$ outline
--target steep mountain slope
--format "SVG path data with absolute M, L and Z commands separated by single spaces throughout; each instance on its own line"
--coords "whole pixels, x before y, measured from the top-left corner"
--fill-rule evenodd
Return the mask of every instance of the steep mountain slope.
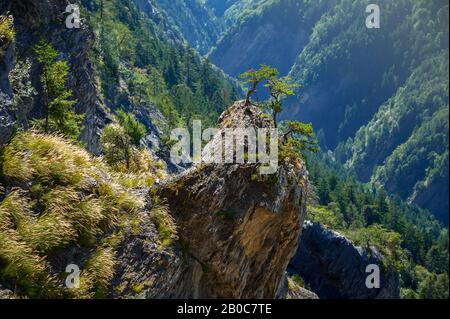
M 250 68 L 256 68 L 263 63 L 277 67 L 282 74 L 287 74 L 293 65 L 298 54 L 308 42 L 311 30 L 324 8 L 330 6 L 329 1 L 319 1 L 308 7 L 303 2 L 293 1 L 263 1 L 244 10 L 236 4 L 227 11 L 228 16 L 238 16 L 236 25 L 232 26 L 216 46 L 209 56 L 212 62 L 224 69 L 229 74 L 235 76 Z M 234 15 L 233 10 L 237 11 Z
M 77 145 L 58 136 L 29 131 L 16 135 L 6 147 L 0 163 L 0 297 L 55 298 L 254 298 L 272 299 L 279 296 L 280 287 L 285 279 L 285 270 L 297 246 L 302 224 L 306 215 L 307 173 L 303 164 L 284 163 L 277 172 L 280 182 L 275 184 L 269 179 L 257 179 L 253 177 L 259 170 L 258 164 L 200 164 L 181 174 L 145 189 L 131 189 L 124 185 L 123 177 L 112 171 L 100 157 L 94 157 Z M 267 127 L 269 122 L 263 119 L 258 107 L 246 108 L 241 100 L 222 115 L 219 125 L 222 129 L 240 125 L 244 122 L 255 123 L 255 127 Z M 64 284 L 67 277 L 66 266 L 75 265 L 81 269 L 79 287 L 70 288 Z M 167 205 L 158 198 L 167 198 Z
M 176 28 L 179 33 L 189 44 L 193 48 L 202 54 L 206 54 L 212 46 L 214 46 L 223 30 L 223 25 L 220 20 L 216 18 L 209 8 L 205 6 L 198 0 L 133 0 L 145 13 L 162 10 L 167 17 L 167 21 L 171 26 Z
M 202 115 L 206 125 L 212 125 L 218 116 L 236 97 L 238 90 L 232 81 L 206 61 L 194 50 L 185 45 L 182 35 L 177 34 L 165 15 L 147 3 L 152 10 L 143 14 L 132 1 L 83 1 L 82 16 L 86 22 L 81 29 L 67 29 L 63 13 L 68 1 L 46 1 L 39 4 L 32 0 L 1 2 L 1 13 L 9 12 L 14 17 L 15 41 L 2 49 L 2 73 L 0 115 L 2 119 L 2 144 L 7 142 L 15 126 L 28 128 L 32 119 L 43 117 L 43 105 L 40 81 L 40 67 L 33 49 L 41 37 L 49 42 L 60 53 L 58 59 L 68 60 L 71 74 L 68 85 L 77 101 L 76 111 L 86 115 L 81 138 L 91 152 L 99 154 L 101 150 L 99 141 L 101 130 L 111 119 L 116 110 L 121 108 L 134 113 L 147 128 L 146 144 L 157 148 L 169 127 L 186 126 L 193 119 Z
M 438 134 L 431 139 L 417 135 L 425 131 L 417 129 L 424 124 L 430 126 L 434 112 L 448 108 L 448 65 L 445 61 L 448 57 L 448 7 L 445 2 L 409 1 L 386 3 L 383 16 L 385 25 L 378 30 L 367 30 L 364 25 L 364 6 L 360 3 L 342 1 L 338 10 L 332 11 L 318 22 L 311 40 L 301 53 L 290 73 L 296 81 L 304 85 L 300 101 L 293 102 L 289 117 L 302 118 L 315 124 L 316 128 L 324 130 L 325 142 L 331 149 L 340 143 L 335 154 L 339 160 L 353 169 L 362 181 L 368 181 L 373 177 L 390 191 L 399 194 L 405 199 L 415 200 L 411 195 L 430 199 L 437 188 L 426 187 L 423 181 L 436 170 L 433 157 L 437 156 L 448 162 L 445 154 L 448 144 L 448 132 L 443 125 L 432 130 Z M 430 209 L 446 223 L 448 212 L 448 196 L 434 197 L 441 203 L 438 209 L 433 201 L 421 201 L 422 206 Z M 422 157 L 425 161 L 416 159 L 418 149 L 400 145 L 419 138 L 427 145 Z M 402 163 L 388 160 L 393 151 L 403 156 Z M 376 172 L 376 166 L 386 166 L 385 175 L 390 176 L 382 178 Z M 438 187 L 445 193 L 448 189 L 448 183 L 444 182 Z M 441 182 L 447 179 L 444 170 Z
M 212 9 L 215 15 L 219 17 L 223 17 L 224 14 L 227 9 L 234 4 L 240 1 L 238 0 L 205 0 L 205 4 Z
M 239 93 L 232 81 L 195 51 L 186 46 L 185 37 L 171 17 L 175 12 L 149 0 L 83 0 L 83 28 L 74 30 L 67 29 L 64 24 L 66 0 L 15 0 L 1 3 L 0 13 L 10 12 L 13 23 L 0 24 L 0 245 L 0 296 L 91 298 L 96 297 L 131 298 L 233 298 L 316 297 L 303 289 L 295 278 L 287 278 L 285 272 L 289 259 L 295 252 L 308 204 L 313 205 L 308 213 L 317 221 L 354 236 L 356 245 L 377 247 L 382 256 L 375 262 L 394 264 L 396 273 L 401 272 L 402 288 L 407 288 L 406 297 L 448 298 L 448 233 L 424 210 L 395 200 L 386 194 L 329 171 L 322 166 L 309 163 L 310 175 L 296 153 L 282 160 L 277 173 L 266 177 L 256 174 L 257 164 L 216 165 L 204 163 L 166 179 L 165 165 L 149 152 L 165 158 L 167 148 L 158 149 L 158 144 L 164 144 L 167 131 L 176 126 L 189 126 L 192 119 L 201 118 L 206 125 L 218 124 L 217 141 L 227 127 L 273 127 L 274 123 L 258 108 L 240 101 L 221 113 Z M 448 125 L 446 109 L 439 107 L 446 97 L 430 72 L 423 84 L 417 76 L 429 69 L 439 73 L 445 54 L 423 60 L 418 72 L 404 77 L 409 79 L 391 103 L 379 108 L 387 115 L 395 111 L 401 117 L 411 117 L 409 105 L 416 106 L 403 91 L 417 98 L 417 106 L 424 118 L 431 116 L 431 120 L 417 128 L 405 144 L 406 152 L 393 152 L 391 168 L 387 173 L 380 168 L 376 182 L 396 185 L 390 174 L 393 169 L 415 167 L 422 163 L 433 166 L 417 185 L 416 201 L 429 201 L 420 188 L 438 187 L 445 175 L 446 153 L 435 152 L 428 147 L 447 138 L 442 132 Z M 57 49 L 57 62 L 67 60 L 70 77 L 66 84 L 73 92 L 78 113 L 85 115 L 81 144 L 62 138 L 61 133 L 45 134 L 28 128 L 45 113 L 41 66 L 35 52 L 38 34 Z M 117 136 L 120 142 L 128 140 L 141 121 L 148 132 L 134 141 L 138 151 L 144 153 L 142 171 L 122 170 L 108 161 L 107 146 L 104 158 L 91 155 L 101 153 L 100 136 L 105 125 L 115 120 L 108 128 L 121 125 L 119 108 L 131 113 L 127 134 Z M 266 14 L 265 8 L 282 1 L 238 1 L 223 14 L 234 19 L 251 19 L 254 11 Z M 63 285 L 64 266 L 73 262 L 82 267 L 81 289 L 68 291 Z M 318 284 L 335 281 L 335 274 L 347 274 L 349 265 L 345 262 L 334 264 L 333 272 L 310 272 Z M 333 253 L 326 249 L 314 250 L 314 258 L 326 266 Z M 306 8 L 305 17 L 323 18 L 316 10 L 326 2 L 316 2 Z M 347 285 L 353 276 L 361 284 L 359 273 L 340 276 L 337 285 Z M 410 150 L 420 148 L 407 165 L 397 165 Z M 392 140 L 391 131 L 397 130 L 395 118 L 384 138 Z M 430 116 L 427 106 L 432 95 L 436 96 Z M 378 141 L 373 146 L 381 153 L 388 153 Z M 351 148 L 341 148 L 341 157 L 349 156 Z M 127 145 L 119 144 L 112 151 L 128 150 Z M 201 25 L 187 18 L 182 24 Z M 187 1 L 174 3 L 187 9 Z M 277 47 L 271 58 L 284 51 Z M 345 240 L 353 255 L 356 248 Z M 394 279 L 393 295 L 397 296 L 397 285 Z M 433 135 L 422 138 L 430 130 Z M 374 118 L 373 127 L 380 125 Z M 210 143 L 207 150 L 218 144 Z M 331 152 L 325 155 L 331 161 Z
M 8 141 L 15 127 L 27 128 L 33 118 L 39 118 L 44 115 L 43 98 L 37 93 L 41 90 L 40 77 L 41 70 L 32 47 L 41 39 L 36 34 L 49 40 L 60 52 L 60 57 L 68 60 L 73 76 L 69 78 L 69 86 L 78 102 L 76 108 L 79 113 L 85 114 L 85 124 L 80 137 L 90 151 L 98 154 L 100 147 L 99 142 L 100 128 L 111 119 L 102 105 L 100 95 L 93 76 L 94 70 L 89 57 L 90 50 L 94 47 L 94 35 L 91 29 L 83 27 L 76 32 L 65 27 L 64 21 L 61 16 L 67 4 L 64 0 L 50 1 L 42 1 L 24 0 L 22 1 L 2 1 L 0 8 L 2 14 L 9 12 L 14 20 L 15 36 L 8 55 L 0 53 L 0 57 L 6 58 L 0 63 L 8 65 L 6 71 L 3 75 L 12 89 L 9 95 L 9 102 L 0 101 L 0 113 L 6 112 L 11 122 L 8 130 L 1 132 L 5 139 L 0 139 L 2 144 Z
M 448 191 L 448 174 L 444 164 L 448 162 L 448 123 L 442 115 L 448 107 L 448 65 L 445 61 L 448 57 L 448 3 L 444 1 L 419 1 L 405 0 L 384 2 L 381 6 L 381 29 L 367 29 L 365 23 L 367 1 L 301 1 L 280 0 L 276 1 L 239 1 L 225 11 L 225 16 L 236 16 L 238 22 L 227 31 L 210 55 L 210 60 L 234 76 L 247 69 L 263 63 L 275 66 L 302 86 L 297 97 L 290 99 L 283 118 L 311 121 L 319 133 L 322 145 L 335 151 L 336 159 L 354 171 L 363 182 L 371 181 L 408 200 L 431 210 L 446 223 L 448 219 L 448 197 L 442 194 Z M 433 131 L 433 138 L 423 135 L 426 129 Z M 245 14 L 240 15 L 239 6 L 246 6 Z

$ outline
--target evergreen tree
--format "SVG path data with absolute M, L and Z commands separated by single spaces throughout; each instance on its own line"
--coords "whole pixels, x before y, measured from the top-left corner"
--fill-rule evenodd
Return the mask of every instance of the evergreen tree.
M 117 113 L 118 122 L 106 126 L 103 130 L 101 138 L 101 142 L 105 159 L 111 166 L 120 170 L 121 165 L 125 165 L 126 171 L 130 171 L 131 163 L 138 154 L 140 147 L 140 143 L 146 132 L 145 128 L 132 114 L 119 110 Z
M 268 83 L 266 85 L 269 89 L 269 93 L 272 99 L 269 101 L 269 105 L 272 111 L 273 120 L 276 127 L 277 125 L 277 116 L 282 110 L 282 98 L 289 96 L 294 95 L 295 91 L 293 90 L 299 85 L 289 83 L 290 79 L 289 77 L 279 78 L 273 76 L 268 79 Z
M 257 70 L 252 69 L 240 75 L 241 78 L 245 80 L 244 83 L 249 85 L 248 92 L 247 92 L 245 105 L 247 106 L 251 104 L 251 100 L 250 99 L 253 94 L 256 93 L 258 84 L 265 80 L 278 76 L 278 70 L 274 68 L 270 67 L 266 65 L 261 65 L 261 68 Z
M 37 55 L 37 60 L 42 66 L 41 80 L 45 117 L 43 125 L 45 132 L 54 131 L 58 131 L 74 139 L 78 137 L 80 132 L 80 124 L 82 119 L 82 115 L 77 115 L 73 110 L 76 100 L 72 100 L 72 92 L 66 85 L 68 77 L 69 67 L 67 61 L 56 60 L 58 53 L 47 41 L 41 40 L 36 46 L 34 50 Z M 39 126 L 43 126 L 41 121 L 34 122 Z

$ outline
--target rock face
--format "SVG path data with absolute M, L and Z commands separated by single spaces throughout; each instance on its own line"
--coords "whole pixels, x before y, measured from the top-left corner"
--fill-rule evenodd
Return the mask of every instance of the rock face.
M 11 70 L 13 66 L 13 58 L 14 54 L 13 45 L 10 43 L 6 43 L 6 40 L 3 44 L 0 39 L 0 145 L 4 144 L 10 137 L 13 131 L 14 122 L 10 111 L 12 104 L 12 92 L 9 80 L 8 75 Z
M 189 288 L 178 285 L 184 281 L 180 278 L 187 266 L 183 258 L 183 253 L 177 248 L 162 249 L 158 245 L 158 232 L 156 227 L 148 213 L 148 209 L 140 213 L 141 220 L 140 233 L 136 235 L 130 228 L 125 231 L 124 238 L 117 251 L 117 265 L 115 274 L 110 292 L 110 297 L 117 298 L 161 299 L 164 298 L 174 298 L 179 296 L 173 292 Z
M 289 264 L 288 271 L 299 275 L 321 299 L 394 299 L 399 298 L 399 279 L 397 273 L 389 271 L 382 266 L 382 258 L 374 248 L 369 250 L 354 246 L 351 241 L 336 232 L 329 230 L 317 223 L 305 222 L 300 243 L 296 254 Z M 367 275 L 366 268 L 370 263 L 380 266 L 380 289 L 367 289 L 366 284 Z
M 310 299 L 319 299 L 319 297 L 314 293 L 302 287 L 291 278 L 290 278 L 288 273 L 286 273 L 279 287 L 279 290 L 276 297 L 278 299 L 303 299 L 301 300 Z
M 125 240 L 119 256 L 122 265 L 117 277 L 117 286 L 126 278 L 140 278 L 138 284 L 149 283 L 142 293 L 142 297 L 153 298 L 275 298 L 285 282 L 285 271 L 290 259 L 295 252 L 305 215 L 305 202 L 308 185 L 306 169 L 290 165 L 281 165 L 276 173 L 277 183 L 263 177 L 255 164 L 203 164 L 192 167 L 192 168 L 168 181 L 156 191 L 161 198 L 166 198 L 177 225 L 181 248 L 169 254 L 160 255 L 152 245 L 154 231 L 151 224 L 138 236 L 131 236 Z M 219 127 L 223 128 L 245 123 L 252 125 L 264 125 L 268 123 L 261 118 L 261 111 L 254 106 L 245 107 L 243 102 L 238 102 L 220 117 Z
M 168 200 L 171 210 L 179 228 L 179 236 L 186 246 L 190 264 L 183 277 L 189 282 L 190 291 L 184 291 L 180 297 L 208 298 L 274 298 L 290 258 L 295 251 L 305 215 L 305 203 L 307 188 L 307 174 L 305 168 L 297 169 L 292 165 L 280 165 L 276 174 L 277 182 L 266 181 L 260 174 L 256 164 L 203 164 L 193 168 L 171 181 L 160 190 L 160 195 Z M 267 127 L 269 122 L 261 117 L 261 111 L 255 106 L 246 107 L 242 101 L 235 104 L 219 118 L 220 136 L 225 128 L 236 127 Z
M 1 13 L 8 12 L 14 17 L 14 25 L 16 33 L 15 46 L 15 56 L 20 56 L 22 60 L 28 58 L 34 61 L 33 47 L 42 37 L 50 42 L 60 53 L 59 57 L 69 62 L 71 75 L 68 85 L 72 90 L 74 98 L 78 101 L 76 108 L 77 112 L 85 114 L 84 128 L 81 134 L 81 139 L 89 150 L 95 154 L 99 154 L 100 150 L 99 139 L 101 129 L 109 120 L 109 116 L 102 106 L 99 92 L 95 84 L 94 71 L 88 55 L 93 45 L 94 37 L 92 30 L 85 26 L 79 29 L 68 29 L 65 25 L 65 8 L 70 2 L 66 0 L 8 0 L 0 5 Z M 20 116 L 29 119 L 41 116 L 43 111 L 42 101 L 38 98 L 33 98 L 32 107 L 26 111 L 22 105 L 16 106 L 16 112 L 26 112 Z M 39 67 L 37 63 L 32 63 L 31 82 L 35 88 L 39 88 Z M 11 68 L 5 70 L 0 67 L 0 78 L 7 77 Z M 3 100 L 0 97 L 0 113 L 5 107 Z M 13 123 L 26 127 L 27 121 L 23 123 Z M 10 114 L 11 118 L 19 118 L 14 114 Z M 8 62 L 13 66 L 13 58 Z M 1 140 L 0 144 L 6 143 L 6 141 Z
M 85 23 L 78 29 L 70 29 L 66 27 L 65 20 L 67 16 L 65 10 L 70 1 L 66 0 L 9 0 L 0 3 L 0 14 L 8 12 L 14 17 L 14 26 L 16 33 L 15 42 L 4 49 L 0 43 L 0 53 L 3 51 L 7 54 L 0 54 L 0 133 L 0 145 L 7 143 L 15 126 L 27 128 L 31 119 L 43 117 L 44 111 L 43 102 L 40 97 L 42 93 L 26 97 L 26 104 L 22 101 L 16 105 L 14 101 L 17 97 L 8 80 L 8 76 L 13 68 L 20 62 L 29 60 L 31 64 L 30 73 L 25 80 L 30 82 L 30 87 L 40 90 L 40 67 L 33 52 L 33 48 L 41 38 L 49 42 L 59 53 L 58 59 L 63 59 L 69 62 L 70 74 L 67 85 L 73 91 L 73 98 L 77 100 L 75 108 L 77 113 L 84 114 L 84 121 L 80 139 L 91 153 L 101 155 L 100 137 L 102 128 L 112 120 L 112 114 L 117 105 L 122 105 L 128 111 L 133 110 L 137 118 L 146 126 L 148 134 L 144 140 L 145 145 L 152 149 L 159 149 L 161 132 L 159 125 L 166 121 L 154 105 L 130 105 L 129 99 L 115 101 L 110 105 L 103 99 L 92 60 L 94 50 L 95 35 L 90 25 Z M 85 1 L 86 6 L 92 5 L 90 1 Z M 178 167 L 168 167 L 176 171 Z M 164 17 L 160 17 L 161 21 L 165 21 Z M 161 158 L 165 159 L 163 155 L 159 154 Z M 128 91 L 125 96 L 130 95 Z

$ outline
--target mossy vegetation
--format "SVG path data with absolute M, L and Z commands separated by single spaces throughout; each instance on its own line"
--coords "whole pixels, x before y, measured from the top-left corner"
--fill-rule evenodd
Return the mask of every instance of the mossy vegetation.
M 1 17 L 0 15 L 0 46 L 3 44 L 7 44 L 11 43 L 14 39 L 15 36 L 14 23 L 12 16 L 6 16 L 2 15 Z
M 302 288 L 306 286 L 305 285 L 302 279 L 296 274 L 295 273 L 292 277 L 291 275 L 291 280 L 297 285 Z

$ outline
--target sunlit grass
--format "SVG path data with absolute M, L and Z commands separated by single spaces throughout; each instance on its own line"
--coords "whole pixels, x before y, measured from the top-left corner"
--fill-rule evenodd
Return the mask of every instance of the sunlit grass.
M 150 215 L 158 230 L 158 238 L 161 246 L 166 247 L 170 246 L 174 241 L 178 239 L 176 224 L 173 218 L 170 213 L 168 205 L 164 202 L 160 201 L 156 199 L 154 206 L 150 212 Z
M 124 187 L 118 175 L 105 165 L 100 158 L 95 158 L 78 146 L 57 135 L 49 135 L 34 131 L 18 133 L 3 151 L 2 171 L 5 179 L 22 186 L 18 189 L 11 191 L 0 204 L 0 280 L 7 282 L 16 287 L 15 295 L 35 298 L 60 297 L 89 298 L 106 296 L 116 263 L 115 250 L 118 244 L 122 239 L 121 226 L 130 224 L 136 233 L 140 230 L 140 220 L 137 213 L 144 205 L 143 201 Z M 90 249 L 91 253 L 81 266 L 80 288 L 67 290 L 62 280 L 67 274 L 58 274 L 53 271 L 46 259 L 53 254 L 68 247 L 85 247 Z M 162 231 L 163 241 L 166 245 L 169 237 L 167 228 L 174 227 L 164 216 L 165 210 L 158 210 L 153 213 Z

